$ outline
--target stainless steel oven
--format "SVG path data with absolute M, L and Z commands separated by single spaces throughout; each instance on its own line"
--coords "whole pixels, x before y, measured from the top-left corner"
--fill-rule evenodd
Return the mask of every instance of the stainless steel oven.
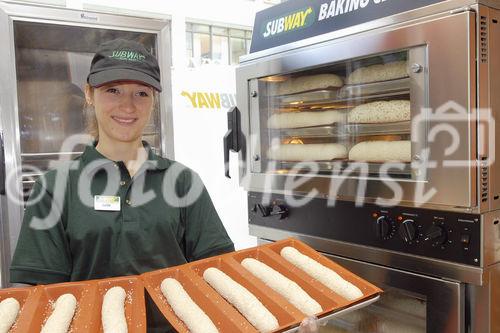
M 225 138 L 226 161 L 230 150 L 239 151 L 241 185 L 248 191 L 250 233 L 264 243 L 292 236 L 302 240 L 385 290 L 384 296 L 375 305 L 329 323 L 329 330 L 336 332 L 473 332 L 477 333 L 500 332 L 500 178 L 497 160 L 499 146 L 495 120 L 499 112 L 500 36 L 500 3 L 496 1 L 437 0 L 392 2 L 397 6 L 414 9 L 395 13 L 387 0 L 383 8 L 392 14 L 351 26 L 340 16 L 347 14 L 363 18 L 371 15 L 368 10 L 382 1 L 364 2 L 368 7 L 345 11 L 331 2 L 297 0 L 283 6 L 283 22 L 297 13 L 312 13 L 319 20 L 331 14 L 342 29 L 294 40 L 291 26 L 280 27 L 279 7 L 266 17 L 272 17 L 264 37 L 282 33 L 284 43 L 243 56 L 237 72 L 237 108 L 228 116 L 229 131 Z M 305 20 L 299 34 L 307 36 L 307 29 L 319 23 Z M 256 25 L 254 35 L 262 31 Z
M 499 11 L 478 5 L 454 11 L 446 10 L 418 18 L 409 13 L 404 22 L 297 47 L 266 56 L 259 54 L 246 56 L 237 71 L 237 90 L 238 106 L 241 112 L 241 129 L 246 137 L 245 154 L 241 154 L 240 176 L 244 187 L 249 190 L 279 192 L 290 191 L 349 200 L 359 197 L 359 187 L 364 186 L 362 196 L 367 200 L 398 198 L 400 204 L 434 207 L 441 209 L 464 209 L 482 211 L 500 208 L 500 180 L 494 166 L 495 145 L 494 126 L 498 101 L 492 92 L 498 85 L 498 57 L 495 42 L 500 36 L 497 19 Z M 308 162 L 317 162 L 315 171 L 307 173 L 308 181 L 290 188 L 289 175 L 302 172 Z M 364 150 L 379 145 L 384 149 L 401 149 L 401 154 L 393 156 L 372 156 Z M 391 108 L 397 108 L 402 114 L 390 117 Z M 398 193 L 387 182 L 397 183 L 402 192 Z M 388 118 L 367 115 L 377 111 Z M 389 159 L 392 163 L 383 167 L 383 162 Z M 336 76 L 341 82 L 332 81 Z

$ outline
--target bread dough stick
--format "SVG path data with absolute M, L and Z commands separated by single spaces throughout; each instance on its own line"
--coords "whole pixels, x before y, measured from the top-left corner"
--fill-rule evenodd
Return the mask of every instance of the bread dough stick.
M 320 304 L 317 302 L 310 296 L 295 282 L 289 279 L 277 271 L 265 264 L 253 258 L 246 258 L 241 263 L 244 267 L 259 279 L 263 281 L 266 285 L 278 293 L 302 312 L 309 316 L 315 315 L 319 313 L 323 310 Z
M 284 161 L 328 161 L 336 159 L 342 159 L 347 157 L 347 148 L 341 144 L 331 143 L 333 144 L 284 144 L 270 147 L 267 155 L 269 159 Z
M 379 162 L 387 162 L 391 161 L 398 162 L 411 162 L 411 141 L 407 140 L 401 141 L 364 141 L 353 146 L 349 152 L 349 160 L 354 161 Z
M 354 107 L 348 114 L 348 123 L 384 123 L 406 121 L 410 121 L 410 101 L 406 100 L 394 100 L 390 101 L 377 101 L 364 104 Z
M 53 311 L 43 326 L 41 333 L 67 333 L 76 310 L 77 302 L 76 298 L 71 294 L 62 294 L 57 300 L 53 306 Z
M 223 297 L 237 309 L 255 328 L 261 332 L 270 332 L 278 328 L 279 326 L 277 319 L 252 293 L 232 279 L 223 272 L 216 268 L 211 267 L 205 270 L 202 277 Z
M 121 287 L 117 286 L 109 289 L 105 294 L 103 300 L 101 312 L 102 324 L 104 333 L 127 333 L 128 331 L 127 322 L 125 316 L 125 305 L 126 291 Z
M 329 268 L 324 266 L 311 258 L 301 253 L 296 249 L 292 247 L 284 247 L 280 253 L 285 259 L 314 278 L 339 295 L 346 299 L 351 301 L 363 296 L 363 294 L 360 289 L 351 283 L 345 280 L 337 273 Z
M 20 305 L 18 301 L 14 298 L 7 298 L 0 302 L 0 333 L 7 333 L 15 322 L 18 315 L 20 309 Z
M 268 120 L 268 128 L 273 129 L 296 128 L 317 126 L 324 125 L 328 125 L 336 123 L 345 122 L 346 118 L 345 113 L 334 110 L 329 111 L 316 111 L 312 112 L 308 111 L 302 112 L 290 112 L 273 114 Z
M 341 77 L 337 75 L 333 74 L 320 74 L 314 75 L 303 76 L 292 78 L 278 84 L 277 91 L 277 95 L 285 95 L 297 93 L 306 91 L 323 89 L 333 87 L 338 88 L 343 86 L 343 81 Z
M 356 69 L 347 77 L 346 84 L 359 84 L 391 80 L 401 78 L 407 77 L 408 75 L 407 69 L 408 65 L 406 61 L 397 61 L 384 64 L 380 64 L 363 67 Z
M 191 298 L 180 283 L 175 279 L 171 278 L 167 278 L 162 281 L 160 288 L 167 301 L 178 318 L 183 321 L 191 333 L 217 333 L 218 330 L 212 321 L 206 314 Z

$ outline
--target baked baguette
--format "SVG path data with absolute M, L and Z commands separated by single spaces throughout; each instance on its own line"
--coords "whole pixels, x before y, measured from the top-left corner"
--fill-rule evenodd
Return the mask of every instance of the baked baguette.
M 407 140 L 402 140 L 400 141 L 364 141 L 353 146 L 349 152 L 349 160 L 355 161 L 376 162 L 386 162 L 390 161 L 401 162 L 411 162 L 411 141 Z
M 268 118 L 268 128 L 273 129 L 296 128 L 318 126 L 323 125 L 327 125 L 335 123 L 344 122 L 346 118 L 345 113 L 333 110 L 334 111 L 322 111 L 312 112 L 308 111 L 304 112 L 297 112 L 277 113 Z
M 407 77 L 408 73 L 407 69 L 408 63 L 405 61 L 397 61 L 384 64 L 380 64 L 363 67 L 359 68 L 355 70 L 348 76 L 346 80 L 346 84 L 359 84 L 391 80 L 401 78 Z
M 278 83 L 276 91 L 278 95 L 285 95 L 297 93 L 306 91 L 323 89 L 332 87 L 334 88 L 338 88 L 343 86 L 343 81 L 341 77 L 337 75 L 333 74 L 320 74 L 316 75 L 302 76 L 299 77 L 291 78 L 285 81 Z
M 284 144 L 271 147 L 268 151 L 268 158 L 272 160 L 289 161 L 327 161 L 337 159 L 342 159 L 347 157 L 347 149 L 344 145 L 335 143 L 329 144 Z
M 406 100 L 394 100 L 390 101 L 377 101 L 364 104 L 354 107 L 348 114 L 348 123 L 384 123 L 404 121 L 410 120 L 410 101 Z

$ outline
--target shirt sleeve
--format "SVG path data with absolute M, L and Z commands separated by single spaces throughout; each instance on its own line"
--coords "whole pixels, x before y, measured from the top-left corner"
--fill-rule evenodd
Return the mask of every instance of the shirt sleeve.
M 33 188 L 30 198 L 37 201 L 27 206 L 25 212 L 19 237 L 10 269 L 10 283 L 46 284 L 69 281 L 71 273 L 72 267 L 71 255 L 68 242 L 63 224 L 63 211 L 55 201 L 51 192 L 45 188 L 37 181 Z M 45 224 L 41 223 L 36 225 L 32 223 L 35 217 L 42 219 L 49 217 L 53 220 Z
M 185 238 L 186 260 L 193 261 L 229 252 L 234 251 L 234 245 L 227 233 L 216 211 L 208 192 L 199 176 L 194 172 L 190 170 L 184 173 L 184 194 L 188 193 L 191 188 L 194 193 L 200 193 L 198 197 L 194 200 L 188 195 L 183 198 L 185 201 L 184 215 L 185 223 Z M 200 190 L 196 191 L 197 187 Z

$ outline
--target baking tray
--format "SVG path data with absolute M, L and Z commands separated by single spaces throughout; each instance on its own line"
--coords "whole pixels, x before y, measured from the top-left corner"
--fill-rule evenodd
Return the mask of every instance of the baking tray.
M 160 311 L 177 332 L 184 333 L 189 332 L 184 323 L 176 316 L 160 289 L 161 282 L 166 278 L 173 278 L 180 282 L 183 287 L 190 296 L 214 323 L 220 332 L 244 332 L 253 333 L 257 332 L 236 309 L 229 304 L 216 292 L 210 287 L 193 271 L 187 265 L 183 265 L 142 274 L 141 278 L 147 291 Z
M 345 160 L 323 161 L 309 161 L 318 165 L 318 172 L 341 172 L 349 167 L 352 163 L 366 163 L 368 167 L 368 176 L 373 175 L 380 175 L 380 168 L 385 164 L 380 162 L 368 162 L 350 161 L 346 159 Z M 403 161 L 404 165 L 403 169 L 399 169 L 393 168 L 388 170 L 387 174 L 390 176 L 404 176 L 411 177 L 412 173 L 412 168 L 410 162 L 404 162 Z M 303 162 L 283 161 L 278 161 L 280 170 L 290 170 L 296 168 L 298 164 Z M 354 176 L 360 173 L 354 170 L 345 176 Z M 310 169 L 304 168 L 304 172 L 310 172 Z
M 273 133 L 278 134 L 282 137 L 307 138 L 310 137 L 341 137 L 367 135 L 390 134 L 411 134 L 411 121 L 401 121 L 403 122 L 381 123 L 337 123 L 332 125 L 308 127 L 289 129 L 269 129 Z
M 9 333 L 13 333 L 28 332 L 28 326 L 31 321 L 34 314 L 36 301 L 35 301 L 39 295 L 39 291 L 40 287 L 28 287 L 26 288 L 12 288 L 0 289 L 0 302 L 8 298 L 15 298 L 19 302 L 20 306 L 20 310 L 16 319 L 13 325 L 9 331 Z
M 83 282 L 71 282 L 39 286 L 37 297 L 34 299 L 34 312 L 32 316 L 31 321 L 27 326 L 26 332 L 40 332 L 43 325 L 52 312 L 52 304 L 56 301 L 58 297 L 64 294 L 69 293 L 73 294 L 77 300 L 77 307 L 69 331 L 73 333 L 83 333 L 92 332 L 92 311 L 95 304 L 96 284 L 89 281 Z
M 90 332 L 103 332 L 101 311 L 102 309 L 102 304 L 105 293 L 111 288 L 117 286 L 121 287 L 126 291 L 125 308 L 125 317 L 127 321 L 128 332 L 133 333 L 145 333 L 147 329 L 145 304 L 144 289 L 144 285 L 142 280 L 137 276 L 127 276 L 123 277 L 97 280 L 91 281 L 96 284 L 97 293 L 96 298 L 96 302 L 93 308 L 92 323 L 93 328 Z
M 293 239 L 287 239 L 275 243 L 230 253 L 174 267 L 142 274 L 141 277 L 148 292 L 157 306 L 167 319 L 178 332 L 187 333 L 187 328 L 175 315 L 162 294 L 159 286 L 163 280 L 168 277 L 177 279 L 193 299 L 207 314 L 221 332 L 257 332 L 237 310 L 228 303 L 213 289 L 203 280 L 202 275 L 206 268 L 215 267 L 221 270 L 254 294 L 278 320 L 280 327 L 273 332 L 294 332 L 298 330 L 298 325 L 306 316 L 284 298 L 268 287 L 244 268 L 240 263 L 244 258 L 251 257 L 267 264 L 294 281 L 310 294 L 322 306 L 324 311 L 318 314 L 321 321 L 327 321 L 332 315 L 353 311 L 377 301 L 382 290 L 342 268 L 300 241 Z M 344 299 L 288 262 L 279 255 L 279 250 L 285 246 L 292 246 L 326 266 L 335 270 L 345 279 L 355 284 L 363 291 L 364 297 L 353 301 Z
M 411 83 L 411 79 L 408 77 L 404 78 L 363 84 L 351 85 L 346 85 L 341 88 L 338 92 L 337 96 L 339 99 L 344 98 L 356 98 L 384 94 L 409 93 Z

